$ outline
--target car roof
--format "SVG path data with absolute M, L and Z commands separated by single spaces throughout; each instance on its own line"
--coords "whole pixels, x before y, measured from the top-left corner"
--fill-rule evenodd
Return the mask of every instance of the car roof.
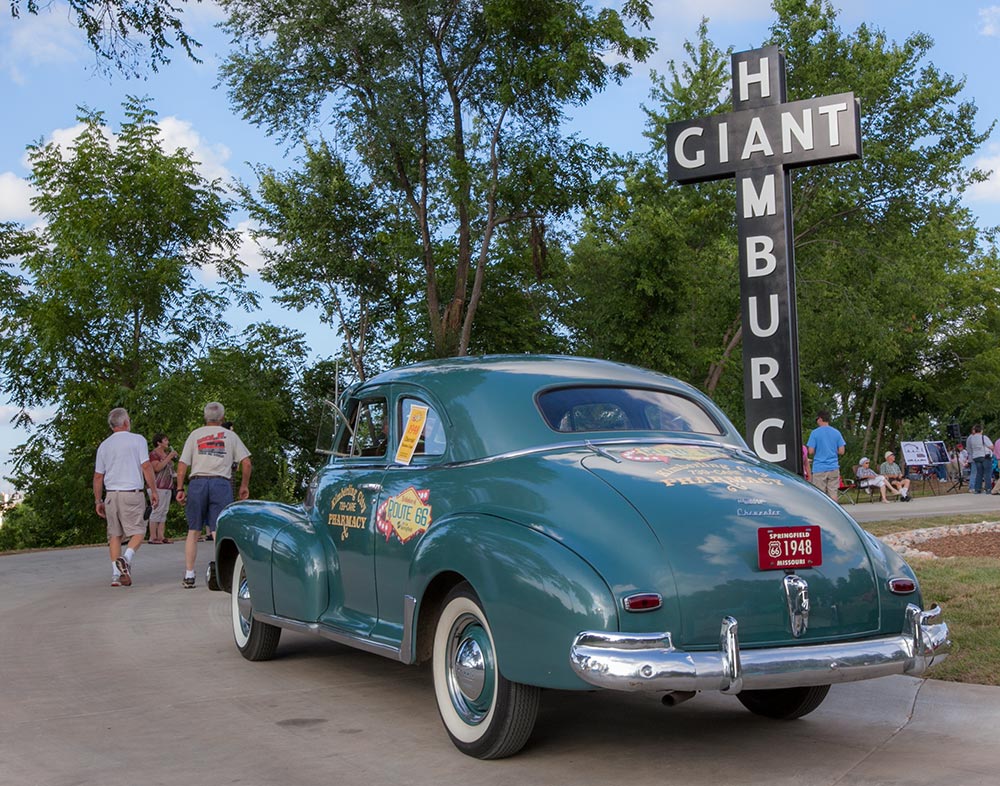
M 632 386 L 669 391 L 695 400 L 713 414 L 726 434 L 715 440 L 742 446 L 742 440 L 725 417 L 706 396 L 691 386 L 667 375 L 618 362 L 587 358 L 549 355 L 492 355 L 446 358 L 400 367 L 377 375 L 352 391 L 352 395 L 363 396 L 373 387 L 391 384 L 401 391 L 410 386 L 416 395 L 423 391 L 444 409 L 443 414 L 449 426 L 449 452 L 452 460 L 468 460 L 578 440 L 584 436 L 579 434 L 561 434 L 548 427 L 533 400 L 540 390 L 577 385 L 590 386 Z

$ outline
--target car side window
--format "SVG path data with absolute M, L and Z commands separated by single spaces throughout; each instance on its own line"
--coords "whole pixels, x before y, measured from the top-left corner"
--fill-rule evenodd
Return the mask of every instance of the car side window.
M 444 428 L 440 417 L 434 408 L 425 402 L 417 399 L 405 397 L 400 400 L 400 424 L 399 428 L 400 440 L 404 437 L 412 415 L 417 423 L 421 411 L 425 409 L 423 427 L 416 444 L 413 456 L 435 456 L 444 455 L 446 448 L 446 438 Z
M 381 398 L 359 400 L 353 411 L 349 415 L 349 427 L 342 432 L 338 452 L 353 457 L 380 457 L 386 455 L 388 442 L 388 424 L 386 399 Z

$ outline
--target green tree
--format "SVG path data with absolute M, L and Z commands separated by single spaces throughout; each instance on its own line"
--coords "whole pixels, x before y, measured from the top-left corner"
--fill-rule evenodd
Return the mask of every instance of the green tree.
M 952 326 L 966 322 L 970 302 L 960 293 L 970 291 L 969 279 L 976 276 L 981 232 L 959 199 L 966 188 L 986 176 L 965 164 L 989 136 L 994 125 L 978 129 L 975 102 L 960 99 L 965 81 L 940 71 L 930 60 L 933 40 L 918 32 L 895 44 L 881 31 L 864 24 L 848 35 L 837 26 L 837 13 L 828 1 L 775 0 L 776 19 L 769 42 L 779 45 L 787 56 L 790 100 L 851 90 L 861 101 L 864 157 L 861 161 L 797 170 L 794 179 L 795 237 L 804 396 L 818 402 L 838 401 L 848 428 L 860 439 L 862 452 L 874 451 L 905 436 L 905 423 L 923 403 L 935 406 L 935 367 L 931 362 Z
M 120 70 L 138 75 L 139 65 L 145 60 L 155 72 L 160 65 L 171 62 L 167 53 L 177 43 L 192 60 L 200 62 L 193 52 L 201 45 L 184 30 L 181 7 L 171 0 L 66 0 L 71 15 L 85 35 L 90 46 L 101 60 Z M 34 16 L 51 4 L 37 0 L 10 0 L 11 16 L 17 19 L 23 10 Z
M 102 526 L 91 511 L 88 490 L 96 447 L 107 434 L 106 413 L 114 406 L 128 407 L 139 434 L 161 430 L 161 423 L 146 419 L 156 384 L 227 338 L 229 330 L 219 316 L 232 297 L 250 306 L 254 299 L 242 289 L 242 269 L 235 255 L 238 235 L 226 224 L 231 208 L 218 182 L 207 182 L 199 175 L 188 151 L 165 152 L 160 145 L 153 112 L 145 101 L 128 100 L 125 120 L 113 139 L 99 112 L 84 112 L 79 118 L 84 128 L 67 149 L 39 143 L 27 148 L 37 195 L 31 204 L 45 222 L 39 230 L 16 233 L 17 243 L 4 247 L 4 253 L 19 253 L 16 289 L 0 303 L 0 392 L 23 411 L 38 406 L 56 406 L 57 414 L 46 423 L 36 424 L 28 440 L 14 451 L 14 480 L 41 519 L 57 529 L 60 542 L 98 538 Z M 219 276 L 220 284 L 211 288 L 197 282 L 200 268 Z M 189 409 L 187 401 L 177 397 L 172 406 Z
M 419 289 L 413 272 L 421 257 L 412 222 L 370 185 L 361 185 L 347 163 L 324 142 L 317 145 L 306 145 L 299 170 L 281 174 L 267 167 L 257 168 L 257 190 L 241 186 L 242 200 L 259 228 L 254 234 L 260 241 L 265 263 L 260 275 L 278 289 L 277 302 L 299 311 L 310 305 L 339 334 L 344 352 L 359 381 L 367 378 L 372 370 L 420 356 L 419 344 L 411 339 Z
M 247 118 L 282 136 L 299 138 L 328 117 L 344 147 L 352 150 L 374 188 L 391 193 L 415 226 L 432 355 L 466 354 L 472 342 L 472 329 L 483 293 L 498 229 L 514 222 L 525 228 L 551 225 L 586 200 L 591 192 L 591 148 L 575 137 L 565 137 L 560 130 L 566 107 L 581 104 L 612 81 L 618 82 L 630 71 L 626 58 L 644 60 L 653 46 L 649 39 L 629 35 L 625 22 L 649 23 L 649 0 L 626 0 L 620 13 L 607 8 L 596 13 L 579 0 L 435 0 L 419 3 L 385 0 L 361 5 L 343 0 L 310 0 L 278 7 L 262 0 L 222 0 L 229 17 L 226 27 L 238 48 L 222 69 L 233 101 Z
M 569 283 L 574 305 L 567 315 L 579 353 L 625 361 L 660 370 L 701 385 L 739 422 L 742 402 L 739 349 L 740 333 L 734 187 L 727 181 L 680 187 L 666 180 L 665 124 L 725 110 L 730 79 L 728 55 L 709 41 L 707 22 L 702 20 L 696 41 L 685 43 L 686 61 L 681 64 L 668 60 L 666 74 L 653 73 L 652 106 L 644 106 L 652 151 L 648 156 L 631 156 L 619 162 L 615 186 L 608 198 L 591 206 L 570 261 Z M 729 364 L 738 373 L 722 374 Z
M 315 422 L 300 422 L 304 408 L 302 384 L 308 350 L 301 333 L 268 323 L 252 325 L 241 334 L 238 342 L 232 339 L 212 347 L 178 371 L 153 383 L 146 394 L 148 403 L 143 412 L 145 422 L 164 424 L 156 430 L 170 431 L 173 446 L 179 451 L 189 432 L 203 425 L 203 408 L 210 400 L 224 403 L 226 417 L 252 454 L 251 496 L 258 499 L 298 500 L 315 463 L 315 434 L 307 436 L 316 426 Z

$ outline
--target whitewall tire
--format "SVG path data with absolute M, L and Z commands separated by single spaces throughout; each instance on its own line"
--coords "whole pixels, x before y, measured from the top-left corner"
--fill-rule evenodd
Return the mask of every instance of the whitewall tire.
M 247 578 L 242 554 L 238 554 L 235 562 L 232 580 L 231 605 L 232 628 L 236 645 L 243 656 L 252 661 L 267 660 L 273 657 L 281 634 L 280 628 L 253 619 L 253 607 L 251 591 Z
M 454 588 L 446 598 L 434 632 L 432 665 L 435 694 L 440 715 L 447 731 L 453 742 L 462 752 L 480 759 L 495 759 L 512 755 L 521 749 L 530 736 L 536 719 L 540 692 L 539 688 L 509 681 L 500 674 L 492 631 L 478 598 L 470 585 L 463 583 Z

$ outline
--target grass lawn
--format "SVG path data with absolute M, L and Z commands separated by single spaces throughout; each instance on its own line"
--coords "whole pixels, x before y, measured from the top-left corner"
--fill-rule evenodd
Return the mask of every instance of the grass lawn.
M 943 609 L 943 619 L 948 623 L 953 646 L 951 654 L 944 662 L 931 668 L 927 676 L 937 679 L 1000 686 L 1000 560 L 982 557 L 950 557 L 931 560 L 910 560 L 911 566 L 917 574 L 926 604 L 939 603 Z M 878 536 L 915 529 L 981 522 L 984 518 L 982 514 L 865 523 L 864 528 Z

